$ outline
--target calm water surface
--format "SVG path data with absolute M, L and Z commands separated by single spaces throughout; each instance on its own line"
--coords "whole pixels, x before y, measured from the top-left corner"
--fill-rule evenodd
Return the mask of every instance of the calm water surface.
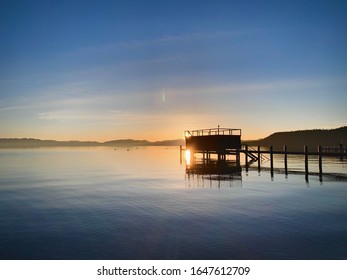
M 0 149 L 0 259 L 347 259 L 347 182 L 340 177 L 325 176 L 320 183 L 318 177 L 311 175 L 308 183 L 300 172 L 286 176 L 277 172 L 272 180 L 268 171 L 259 173 L 255 170 L 244 171 L 228 176 L 221 176 L 186 173 L 186 164 L 180 165 L 179 149 L 175 147 L 161 147 L 121 148 L 101 148 Z M 326 159 L 323 163 L 323 170 L 335 173 L 347 173 L 346 161 L 342 162 L 337 159 Z M 296 171 L 302 170 L 304 164 L 300 158 L 293 158 L 287 164 Z M 276 158 L 275 168 L 282 166 L 281 158 Z M 310 170 L 315 171 L 317 165 L 312 158 Z

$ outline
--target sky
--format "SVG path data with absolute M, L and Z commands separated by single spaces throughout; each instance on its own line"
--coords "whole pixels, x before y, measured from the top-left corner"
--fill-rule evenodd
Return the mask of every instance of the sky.
M 90 140 L 103 141 L 128 138 L 154 141 L 182 138 L 184 130 L 220 127 L 241 128 L 243 140 L 263 138 L 274 132 L 321 128 L 328 129 L 347 125 L 347 1 L 322 1 L 232 1 L 178 1 L 108 1 L 104 0 L 88 1 L 15 1 L 0 0 L 0 138 L 31 138 L 65 140 Z

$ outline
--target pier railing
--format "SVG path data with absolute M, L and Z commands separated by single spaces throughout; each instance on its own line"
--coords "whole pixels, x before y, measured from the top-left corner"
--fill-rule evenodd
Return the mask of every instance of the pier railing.
M 236 135 L 241 136 L 241 129 L 222 128 L 218 127 L 218 128 L 203 129 L 195 130 L 186 130 L 184 133 L 185 137 L 196 136 L 202 136 L 221 135 Z

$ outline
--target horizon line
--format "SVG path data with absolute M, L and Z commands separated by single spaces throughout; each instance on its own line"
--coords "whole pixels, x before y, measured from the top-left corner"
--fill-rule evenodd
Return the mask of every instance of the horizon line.
M 24 137 L 20 138 L 16 137 L 1 137 L 0 140 L 34 140 L 45 141 L 66 142 L 76 142 L 95 143 L 104 144 L 108 142 L 117 141 L 132 141 L 143 142 L 154 143 L 170 141 L 182 141 L 186 139 L 184 138 L 168 139 L 151 141 L 146 139 L 123 138 L 122 138 L 103 141 L 89 140 L 62 140 L 48 139 L 44 139 L 29 137 Z M 335 130 L 345 128 L 347 128 L 347 126 L 342 126 L 338 127 L 329 129 L 318 128 L 310 129 L 297 130 L 285 131 L 277 131 L 272 133 L 265 137 L 256 139 L 246 139 L 242 141 L 258 141 L 266 138 L 273 134 L 278 133 L 302 132 L 305 131 L 318 131 L 316 130 L 324 131 Z

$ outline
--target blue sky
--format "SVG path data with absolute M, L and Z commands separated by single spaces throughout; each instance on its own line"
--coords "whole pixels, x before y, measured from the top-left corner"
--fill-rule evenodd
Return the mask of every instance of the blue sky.
M 339 127 L 347 124 L 347 18 L 347 5 L 345 1 L 104 1 L 6 1 L 0 0 L 0 137 L 28 137 L 63 140 L 107 140 L 125 138 L 156 140 L 181 138 L 184 130 L 222 126 L 242 129 L 244 139 L 262 138 L 276 131 Z

